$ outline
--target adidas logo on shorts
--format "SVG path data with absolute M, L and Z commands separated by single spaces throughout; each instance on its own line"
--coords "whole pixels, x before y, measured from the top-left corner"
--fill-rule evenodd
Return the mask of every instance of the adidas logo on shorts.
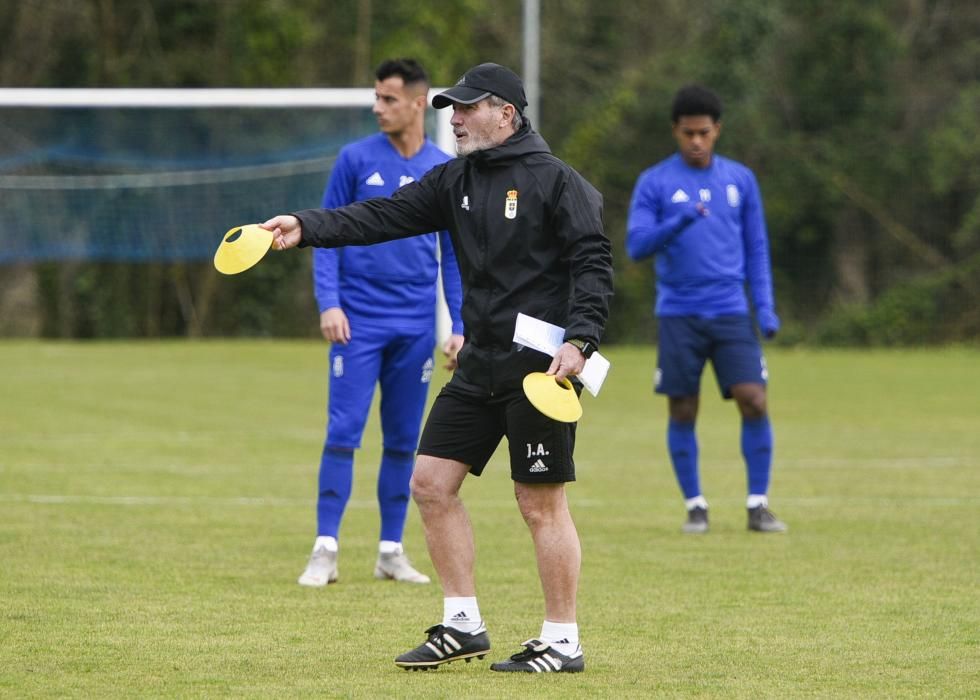
M 548 468 L 541 459 L 537 459 L 531 466 L 529 469 L 529 472 L 534 473 L 547 472 Z

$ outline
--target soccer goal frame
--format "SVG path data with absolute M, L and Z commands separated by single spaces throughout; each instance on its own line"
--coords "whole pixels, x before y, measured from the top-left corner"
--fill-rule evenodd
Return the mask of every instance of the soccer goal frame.
M 0 88 L 0 107 L 49 109 L 68 108 L 134 108 L 247 108 L 304 109 L 357 107 L 366 108 L 373 106 L 376 97 L 374 88 Z M 436 130 L 433 140 L 440 149 L 451 155 L 455 155 L 455 140 L 450 122 L 452 110 L 435 110 Z M 437 298 L 437 337 L 441 343 L 451 334 L 451 323 L 442 288 L 440 275 Z M 428 99 L 431 105 L 431 97 L 447 88 L 430 88 Z
M 127 108 L 167 108 L 219 108 L 224 107 L 279 108 L 370 107 L 375 102 L 374 88 L 0 88 L 0 107 L 55 108 Z M 454 154 L 455 141 L 450 120 L 453 113 L 449 110 L 436 110 L 436 133 L 433 140 L 439 147 L 450 155 Z M 447 89 L 436 87 L 429 90 L 430 104 L 432 96 Z

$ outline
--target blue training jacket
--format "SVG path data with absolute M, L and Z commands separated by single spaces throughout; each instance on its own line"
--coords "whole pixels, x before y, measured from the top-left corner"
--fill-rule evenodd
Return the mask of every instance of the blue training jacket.
M 313 251 L 313 273 L 315 294 L 320 312 L 332 307 L 341 307 L 353 324 L 396 324 L 402 329 L 423 331 L 435 327 L 436 282 L 441 260 L 443 288 L 452 322 L 452 333 L 463 334 L 460 310 L 462 298 L 460 277 L 455 256 L 448 233 L 444 231 L 366 246 L 335 248 L 318 248 Z M 389 196 L 402 186 L 419 179 L 433 167 L 452 159 L 427 138 L 421 150 L 411 158 L 403 158 L 382 132 L 352 143 L 342 148 L 328 180 L 322 203 L 323 208 L 337 208 L 357 201 Z
M 628 217 L 626 243 L 628 255 L 635 261 L 655 256 L 657 298 L 655 312 L 657 316 L 696 316 L 709 318 L 749 312 L 744 286 L 747 280 L 756 314 L 775 314 L 767 233 L 761 196 L 755 176 L 749 168 L 735 161 L 713 154 L 709 168 L 700 169 L 688 165 L 678 153 L 642 172 L 633 193 Z M 701 202 L 710 213 L 703 217 L 695 208 Z

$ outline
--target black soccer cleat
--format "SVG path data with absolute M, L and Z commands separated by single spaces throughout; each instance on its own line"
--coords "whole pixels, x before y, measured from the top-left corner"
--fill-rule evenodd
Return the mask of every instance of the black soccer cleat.
M 506 661 L 491 664 L 491 671 L 508 672 L 544 673 L 553 672 L 584 672 L 584 657 L 581 646 L 577 646 L 575 652 L 568 656 L 559 652 L 547 643 L 535 639 L 523 642 L 524 650 L 512 656 Z
M 748 509 L 748 529 L 752 531 L 768 533 L 784 532 L 788 530 L 788 526 L 777 518 L 766 506 L 762 505 Z
M 682 533 L 693 534 L 703 534 L 709 532 L 708 509 L 700 506 L 695 506 L 687 511 L 687 519 L 682 528 Z
M 468 633 L 440 624 L 426 629 L 427 639 L 425 643 L 395 658 L 396 665 L 407 670 L 425 670 L 434 669 L 443 664 L 462 659 L 470 662 L 474 657 L 482 660 L 490 650 L 490 641 L 485 627 L 481 625 L 480 629 L 473 633 Z

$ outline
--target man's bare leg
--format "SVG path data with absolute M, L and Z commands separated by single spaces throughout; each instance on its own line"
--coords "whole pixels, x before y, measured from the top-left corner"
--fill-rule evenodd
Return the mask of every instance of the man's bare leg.
M 419 509 L 424 529 L 429 554 L 440 581 L 445 597 L 471 597 L 476 595 L 474 570 L 475 562 L 475 546 L 470 520 L 459 496 L 459 490 L 469 470 L 468 465 L 455 461 L 423 455 L 417 457 L 411 484 L 412 495 Z
M 458 660 L 483 659 L 490 650 L 489 636 L 480 616 L 475 594 L 475 546 L 469 517 L 459 497 L 459 489 L 469 470 L 468 465 L 456 461 L 421 455 L 417 457 L 411 484 L 412 495 L 421 513 L 429 553 L 444 593 L 444 608 L 442 624 L 428 628 L 426 642 L 394 659 L 397 665 L 408 670 L 425 670 Z
M 579 643 L 578 626 L 576 622 L 576 596 L 581 563 L 581 550 L 577 532 L 569 512 L 563 484 L 526 484 L 515 482 L 515 492 L 521 512 L 532 534 L 545 601 L 545 618 L 539 637 L 524 643 L 524 650 L 504 661 L 493 663 L 490 670 L 501 672 L 581 672 L 585 668 L 583 651 Z
M 564 484 L 530 484 L 515 482 L 515 492 L 520 510 L 530 530 L 534 543 L 539 574 L 545 599 L 545 619 L 553 622 L 572 623 L 576 622 L 576 600 L 581 561 L 581 550 L 578 534 L 568 508 Z

